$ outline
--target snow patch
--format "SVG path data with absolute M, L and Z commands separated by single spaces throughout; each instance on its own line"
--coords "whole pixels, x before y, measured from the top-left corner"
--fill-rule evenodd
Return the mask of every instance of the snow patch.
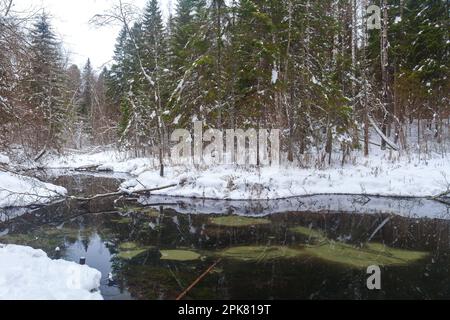
M 272 84 L 276 84 L 278 80 L 278 75 L 279 77 L 278 71 L 275 69 L 273 69 L 272 72 L 272 76 L 271 80 Z
M 7 172 L 0 172 L 0 208 L 5 207 L 23 207 L 35 204 L 45 204 L 55 199 L 66 195 L 67 191 L 65 188 L 42 182 L 36 179 L 15 174 Z
M 11 164 L 10 163 L 10 161 L 9 157 L 5 156 L 7 155 L 0 154 L 0 164 L 7 165 Z
M 99 291 L 101 276 L 100 272 L 87 266 L 82 266 L 75 263 L 62 260 L 51 260 L 44 251 L 22 246 L 10 245 L 0 245 L 0 300 L 101 300 L 103 299 Z

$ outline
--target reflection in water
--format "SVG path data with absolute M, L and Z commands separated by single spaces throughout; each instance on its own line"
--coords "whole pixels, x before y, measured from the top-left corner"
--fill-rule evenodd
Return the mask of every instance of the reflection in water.
M 101 291 L 106 299 L 174 299 L 217 260 L 221 262 L 188 294 L 187 299 L 343 299 L 450 298 L 450 290 L 447 284 L 450 280 L 449 267 L 450 221 L 445 219 L 449 208 L 423 200 L 387 200 L 383 209 L 381 199 L 365 199 L 368 213 L 363 214 L 364 204 L 353 197 L 335 199 L 315 197 L 260 203 L 175 200 L 151 197 L 152 207 L 143 207 L 135 203 L 103 199 L 87 203 L 68 201 L 37 209 L 5 214 L 9 218 L 0 223 L 0 242 L 28 245 L 45 250 L 50 256 L 78 262 L 81 257 L 86 257 L 87 264 L 101 271 L 103 276 Z M 120 180 L 81 175 L 73 177 L 61 177 L 54 181 L 67 187 L 73 193 L 84 195 L 113 191 L 118 187 Z M 374 293 L 366 289 L 366 267 L 373 264 L 382 264 L 382 290 Z M 149 204 L 149 198 L 139 202 Z

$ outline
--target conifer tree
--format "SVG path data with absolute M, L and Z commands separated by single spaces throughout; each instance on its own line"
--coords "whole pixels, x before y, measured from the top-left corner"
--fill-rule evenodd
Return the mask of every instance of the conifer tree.
M 37 21 L 34 25 L 30 35 L 31 41 L 31 68 L 28 81 L 30 93 L 29 101 L 36 114 L 36 118 L 41 128 L 36 132 L 37 136 L 36 142 L 38 147 L 45 149 L 48 147 L 60 147 L 63 141 L 60 133 L 64 125 L 66 104 L 64 100 L 64 77 L 63 64 L 59 44 L 53 32 L 47 15 L 44 13 L 38 17 Z

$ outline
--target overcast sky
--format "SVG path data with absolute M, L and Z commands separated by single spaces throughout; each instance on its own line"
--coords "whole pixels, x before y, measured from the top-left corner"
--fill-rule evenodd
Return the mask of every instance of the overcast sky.
M 88 57 L 90 57 L 94 67 L 98 70 L 111 61 L 117 36 L 120 29 L 119 25 L 99 28 L 88 23 L 91 18 L 96 14 L 104 12 L 114 4 L 117 0 L 14 0 L 15 6 L 15 11 L 21 11 L 32 10 L 37 11 L 41 8 L 45 8 L 46 12 L 51 16 L 54 29 L 58 37 L 62 39 L 66 51 L 68 51 L 72 63 L 76 63 L 82 68 Z M 171 0 L 163 0 L 159 0 L 161 9 L 164 15 L 168 15 Z M 124 2 L 132 3 L 140 8 L 144 8 L 147 0 L 124 0 Z M 174 4 L 176 0 L 172 0 Z

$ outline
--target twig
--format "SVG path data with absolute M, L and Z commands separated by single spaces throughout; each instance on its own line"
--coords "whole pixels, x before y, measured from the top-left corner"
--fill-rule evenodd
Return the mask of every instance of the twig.
M 6 10 L 4 14 L 4 15 L 6 18 L 11 10 L 13 2 L 13 0 L 9 0 L 9 2 L 6 8 Z
M 392 216 L 391 216 L 387 218 L 376 228 L 376 229 L 372 234 L 367 241 L 368 244 L 382 228 L 392 219 Z
M 182 293 L 176 298 L 176 301 L 180 301 L 181 300 L 202 280 L 219 264 L 222 260 L 223 259 L 219 259 L 211 266 L 199 277 Z
M 35 162 L 39 161 L 47 152 L 47 145 L 45 145 L 43 149 L 41 151 L 34 159 Z

